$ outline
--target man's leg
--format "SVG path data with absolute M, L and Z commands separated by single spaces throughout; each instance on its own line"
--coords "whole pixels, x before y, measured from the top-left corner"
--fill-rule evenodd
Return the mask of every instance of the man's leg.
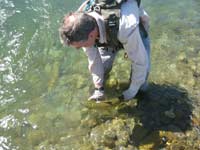
M 150 72 L 151 66 L 151 62 L 150 53 L 151 55 L 150 40 L 148 32 L 147 35 L 143 33 L 145 32 L 140 29 L 140 33 L 144 46 L 148 56 L 148 68 L 147 72 L 148 70 L 146 78 L 144 85 L 143 83 L 141 87 L 140 86 L 140 91 L 146 91 L 148 87 L 148 77 Z
M 106 76 L 111 71 L 113 63 L 117 53 L 117 51 L 112 48 L 108 47 L 110 48 L 103 47 L 99 47 L 98 49 L 101 56 L 102 61 L 104 69 L 104 76 Z

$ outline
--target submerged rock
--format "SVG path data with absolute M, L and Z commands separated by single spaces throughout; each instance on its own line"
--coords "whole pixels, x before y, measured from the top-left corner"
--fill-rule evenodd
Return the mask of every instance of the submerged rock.
M 135 123 L 134 119 L 130 119 L 124 120 L 117 118 L 114 119 L 110 121 L 107 121 L 104 123 L 92 129 L 90 135 L 90 140 L 92 144 L 95 149 L 100 148 L 113 148 L 122 146 L 123 147 L 128 147 L 128 145 L 130 141 L 130 137 L 132 133 L 132 131 L 135 125 Z
M 180 61 L 187 62 L 188 61 L 185 53 L 183 52 L 179 54 L 178 59 Z
M 170 111 L 165 111 L 164 113 L 167 117 L 171 118 L 175 118 L 176 116 L 173 110 L 173 109 L 168 110 Z
M 27 138 L 31 145 L 35 145 L 35 146 L 40 144 L 46 137 L 46 133 L 42 130 L 34 130 L 30 132 L 29 133 L 27 137 Z
M 116 87 L 118 83 L 118 80 L 115 78 L 111 78 L 107 81 L 106 82 L 106 86 L 112 87 Z

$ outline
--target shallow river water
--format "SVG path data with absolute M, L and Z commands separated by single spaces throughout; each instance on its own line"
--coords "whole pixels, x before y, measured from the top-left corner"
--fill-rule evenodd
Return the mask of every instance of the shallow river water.
M 70 11 L 76 10 L 83 0 L 72 1 L 68 0 L 42 0 L 38 1 L 30 0 L 0 0 L 0 150 L 82 150 L 109 149 L 124 150 L 128 149 L 133 150 L 162 150 L 166 149 L 175 150 L 200 150 L 200 12 L 200 0 L 184 0 L 180 1 L 168 0 L 143 0 L 144 7 L 150 15 L 151 23 L 151 29 L 150 27 L 152 55 L 151 53 L 152 66 L 149 81 L 149 90 L 145 93 L 139 93 L 132 101 L 126 102 L 119 102 L 117 98 L 124 89 L 128 86 L 128 82 L 130 71 L 130 62 L 123 58 L 124 52 L 120 51 L 118 55 L 106 84 L 107 100 L 103 103 L 98 104 L 86 101 L 92 90 L 92 83 L 87 67 L 87 59 L 84 53 L 80 50 L 64 47 L 60 43 L 58 33 L 58 29 L 63 16 Z

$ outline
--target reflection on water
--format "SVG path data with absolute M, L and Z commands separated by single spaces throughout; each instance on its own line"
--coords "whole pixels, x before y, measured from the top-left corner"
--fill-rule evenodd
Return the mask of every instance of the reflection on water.
M 70 1 L 58 0 L 60 1 L 46 0 L 37 1 L 29 0 L 22 1 L 6 0 L 0 0 L 0 134 L 0 149 L 4 150 L 15 149 L 23 150 L 32 149 L 44 150 L 55 149 L 63 150 L 78 149 L 91 149 L 100 147 L 103 149 L 107 147 L 113 148 L 117 147 L 133 149 L 135 145 L 140 149 L 148 149 L 154 142 L 154 149 L 158 149 L 160 140 L 164 137 L 168 137 L 168 147 L 172 143 L 171 149 L 179 147 L 177 143 L 186 145 L 186 149 L 194 149 L 200 139 L 197 135 L 200 127 L 199 117 L 200 111 L 199 93 L 200 83 L 200 35 L 199 24 L 200 17 L 199 12 L 200 4 L 197 0 L 176 2 L 171 0 L 164 1 L 160 0 L 156 2 L 149 0 L 144 0 L 145 6 L 151 16 L 152 66 L 152 71 L 150 75 L 151 88 L 147 97 L 136 97 L 137 101 L 133 101 L 126 103 L 120 103 L 116 98 L 121 92 L 128 85 L 129 69 L 130 62 L 123 60 L 123 52 L 120 52 L 106 85 L 107 95 L 107 101 L 101 104 L 89 103 L 86 101 L 92 86 L 91 80 L 87 68 L 87 61 L 83 52 L 64 47 L 60 44 L 58 34 L 58 29 L 61 19 L 65 13 L 71 10 L 75 10 L 82 0 Z M 196 142 L 193 147 L 181 138 L 182 134 L 176 140 L 167 132 L 172 130 L 189 132 L 187 140 Z M 135 138 L 138 132 L 142 133 L 139 139 Z M 195 128 L 191 129 L 189 123 L 193 122 Z M 197 119 L 191 119 L 192 113 Z M 179 91 L 179 89 L 183 89 L 188 92 Z M 179 123 L 185 119 L 185 124 Z M 152 122 L 148 119 L 152 117 Z M 157 132 L 151 131 L 157 129 Z M 150 101 L 147 101 L 150 96 Z M 167 146 L 165 142 L 164 147 Z

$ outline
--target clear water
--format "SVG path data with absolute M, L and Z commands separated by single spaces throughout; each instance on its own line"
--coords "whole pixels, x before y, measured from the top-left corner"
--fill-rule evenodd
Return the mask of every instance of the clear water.
M 83 121 L 85 111 L 88 107 L 86 101 L 89 94 L 92 83 L 87 68 L 87 59 L 82 51 L 64 47 L 59 43 L 58 29 L 62 18 L 66 12 L 76 10 L 82 1 L 46 0 L 37 1 L 31 0 L 0 0 L 0 150 L 13 150 L 17 149 L 21 150 L 38 149 L 79 149 L 79 144 L 84 141 L 89 129 L 79 126 Z M 186 67 L 178 68 L 177 60 L 186 58 L 191 61 L 191 68 L 197 72 L 199 71 L 200 51 L 200 0 L 184 0 L 180 1 L 166 0 L 159 0 L 155 1 L 151 0 L 143 0 L 145 6 L 151 17 L 152 65 L 152 72 L 150 78 L 150 82 L 161 83 L 172 83 L 186 88 L 192 96 L 197 97 L 200 81 L 191 79 L 191 73 L 181 69 Z M 111 74 L 115 78 L 120 79 L 119 82 L 128 81 L 129 67 L 122 58 L 123 52 L 121 52 L 115 63 L 116 66 Z M 103 112 L 95 109 L 90 113 L 97 114 Z M 111 116 L 116 114 L 115 110 L 109 109 Z M 111 93 L 109 97 L 115 99 L 115 93 Z M 102 106 L 104 109 L 108 106 Z

